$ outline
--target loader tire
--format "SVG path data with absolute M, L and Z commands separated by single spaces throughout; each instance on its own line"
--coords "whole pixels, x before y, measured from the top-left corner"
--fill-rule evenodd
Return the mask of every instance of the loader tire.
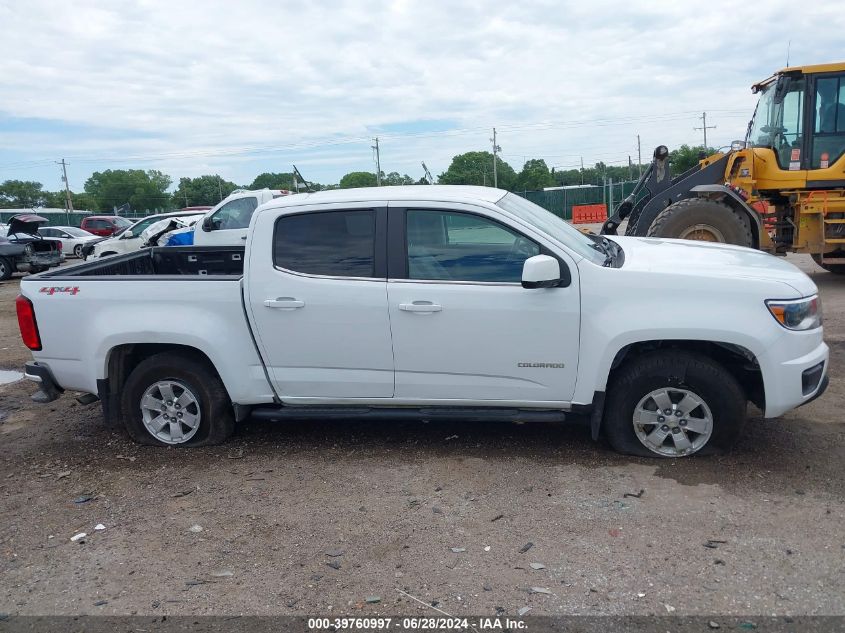
M 812 257 L 815 263 L 827 271 L 832 273 L 841 275 L 845 274 L 845 264 L 837 264 L 823 263 L 820 255 L 813 254 Z M 841 251 L 828 254 L 830 257 L 845 258 L 845 252 Z
M 749 222 L 728 205 L 717 201 L 701 198 L 689 198 L 671 204 L 658 215 L 648 229 L 647 236 L 654 237 L 685 239 L 723 243 L 748 247 L 752 247 L 754 243 Z
M 194 447 L 221 444 L 234 432 L 234 415 L 226 389 L 214 370 L 205 360 L 195 355 L 171 352 L 164 352 L 149 357 L 138 364 L 128 377 L 121 393 L 122 418 L 129 436 L 136 442 L 149 445 Z

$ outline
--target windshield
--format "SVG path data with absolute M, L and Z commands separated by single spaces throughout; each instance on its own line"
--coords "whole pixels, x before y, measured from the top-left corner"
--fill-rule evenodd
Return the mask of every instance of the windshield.
M 580 255 L 601 266 L 605 260 L 606 254 L 597 250 L 595 242 L 587 236 L 559 217 L 522 197 L 512 193 L 508 193 L 496 203 L 501 208 L 517 216 L 542 232 L 550 235 Z
M 773 81 L 760 90 L 760 97 L 752 120 L 749 126 L 747 141 L 749 146 L 770 148 L 775 151 L 781 169 L 798 169 L 800 165 L 800 155 L 802 139 L 804 104 L 804 79 L 799 77 L 788 77 L 782 76 L 777 81 Z
M 126 227 L 131 226 L 133 222 L 132 221 L 122 217 L 116 217 L 115 224 L 119 227 Z

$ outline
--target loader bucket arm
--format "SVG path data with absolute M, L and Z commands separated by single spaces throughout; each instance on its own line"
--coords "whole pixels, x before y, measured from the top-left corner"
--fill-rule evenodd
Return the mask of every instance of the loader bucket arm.
M 692 188 L 703 185 L 723 185 L 725 178 L 725 171 L 730 154 L 726 154 L 705 167 L 698 165 L 671 180 L 665 180 L 653 191 L 649 186 L 649 194 L 636 203 L 631 213 L 625 234 L 629 236 L 646 236 L 651 225 L 658 215 L 671 204 L 680 200 L 695 197 L 699 195 Z
M 600 234 L 605 235 L 616 235 L 617 228 L 624 219 L 640 208 L 644 200 L 650 199 L 658 192 L 666 188 L 671 179 L 671 174 L 668 161 L 669 153 L 667 146 L 660 145 L 654 150 L 652 163 L 640 177 L 630 194 L 620 202 L 613 214 L 603 225 Z M 637 197 L 644 188 L 648 190 L 649 194 L 638 202 Z

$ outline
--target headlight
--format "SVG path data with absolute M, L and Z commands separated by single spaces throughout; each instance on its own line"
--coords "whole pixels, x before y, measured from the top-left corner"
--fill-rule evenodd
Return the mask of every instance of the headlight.
M 815 295 L 811 297 L 793 300 L 767 300 L 766 304 L 770 312 L 781 325 L 788 329 L 801 331 L 814 329 L 822 325 L 822 309 L 819 297 Z

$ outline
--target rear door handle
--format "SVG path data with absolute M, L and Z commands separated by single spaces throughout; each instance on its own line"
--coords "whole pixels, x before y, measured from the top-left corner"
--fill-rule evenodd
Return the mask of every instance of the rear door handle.
M 411 303 L 403 303 L 399 304 L 399 309 L 405 311 L 419 313 L 432 313 L 442 311 L 442 306 L 428 301 L 415 301 Z
M 302 301 L 289 297 L 279 297 L 275 299 L 268 299 L 264 301 L 264 305 L 269 308 L 286 310 L 290 310 L 302 308 L 306 304 Z

